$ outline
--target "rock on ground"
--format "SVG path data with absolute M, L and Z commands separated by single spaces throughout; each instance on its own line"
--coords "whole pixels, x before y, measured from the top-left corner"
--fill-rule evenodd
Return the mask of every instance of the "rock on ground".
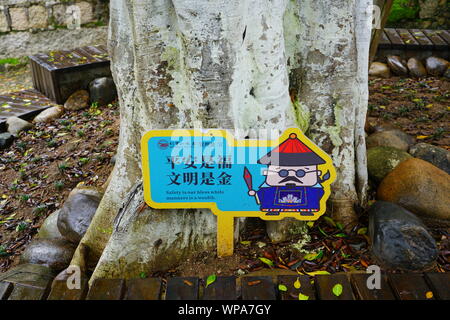
M 375 147 L 369 149 L 367 153 L 368 172 L 371 179 L 378 183 L 399 164 L 403 161 L 412 157 L 406 152 L 395 148 L 389 147 Z
M 409 72 L 412 77 L 419 78 L 426 77 L 427 75 L 427 71 L 425 67 L 421 61 L 418 59 L 413 57 L 408 60 L 407 65 Z
M 8 126 L 8 132 L 15 136 L 16 136 L 22 131 L 30 128 L 34 125 L 20 118 L 16 117 L 8 117 L 6 122 Z
M 57 210 L 48 216 L 44 221 L 40 228 L 38 233 L 36 237 L 40 239 L 61 239 L 63 238 L 57 226 L 57 222 L 60 210 Z
M 444 171 L 448 174 L 450 174 L 450 151 L 427 143 L 418 143 L 410 148 L 409 153 L 415 157 L 426 161 L 430 163 Z
M 64 112 L 64 110 L 62 106 L 55 106 L 47 109 L 43 111 L 36 116 L 33 121 L 35 123 L 45 122 L 49 122 L 54 120 L 60 117 Z
M 378 199 L 395 203 L 403 207 L 419 216 L 426 222 L 432 224 L 439 224 L 450 225 L 450 175 L 422 159 L 412 158 L 402 162 L 390 173 L 386 176 L 378 187 L 377 196 Z
M 367 138 L 366 143 L 367 149 L 379 146 L 387 146 L 395 148 L 404 151 L 408 151 L 409 147 L 414 143 L 414 139 L 405 133 L 399 130 L 388 130 L 386 131 L 376 132 Z
M 61 239 L 35 239 L 28 245 L 22 254 L 21 259 L 21 263 L 27 263 L 44 265 L 56 271 L 60 271 L 64 269 L 69 265 L 76 247 L 67 240 Z
M 8 148 L 12 143 L 14 139 L 14 136 L 8 132 L 4 132 L 6 133 L 0 133 L 0 150 L 2 150 Z
M 90 102 L 92 103 L 96 102 L 100 105 L 106 105 L 111 102 L 117 97 L 117 93 L 116 89 L 115 84 L 112 78 L 108 77 L 101 77 L 103 78 L 98 78 L 92 81 L 89 86 L 90 98 Z
M 398 56 L 388 56 L 387 59 L 387 63 L 389 67 L 393 73 L 400 76 L 404 76 L 408 75 L 408 70 L 406 66 L 406 63 Z
M 86 108 L 89 107 L 89 93 L 85 90 L 79 90 L 70 95 L 69 97 L 66 101 L 64 105 L 64 109 L 68 110 L 73 111 L 81 110 Z
M 426 66 L 427 72 L 431 75 L 438 77 L 443 75 L 446 72 L 450 65 L 450 63 L 444 59 L 437 57 L 428 57 L 426 60 Z
M 384 268 L 393 269 L 398 269 L 411 271 L 418 270 L 423 270 L 431 267 L 437 258 L 438 254 L 437 246 L 435 241 L 421 221 L 414 214 L 395 204 L 382 201 L 378 201 L 369 208 L 369 233 L 372 241 L 372 252 L 377 260 Z
M 58 228 L 63 237 L 72 242 L 77 244 L 82 238 L 90 224 L 99 204 L 103 194 L 96 189 L 83 187 L 72 190 L 60 211 L 57 222 Z
M 370 67 L 369 71 L 369 75 L 372 76 L 384 78 L 388 78 L 392 75 L 391 74 L 389 67 L 384 63 L 378 62 L 373 62 Z

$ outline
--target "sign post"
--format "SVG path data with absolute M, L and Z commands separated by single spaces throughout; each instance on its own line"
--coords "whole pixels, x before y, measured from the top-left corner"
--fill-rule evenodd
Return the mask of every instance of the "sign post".
M 275 140 L 236 140 L 227 130 L 153 130 L 146 133 L 141 140 L 144 189 L 145 202 L 151 207 L 158 209 L 209 208 L 217 217 L 217 256 L 228 256 L 233 254 L 234 232 L 234 217 L 258 217 L 265 220 L 278 220 L 288 217 L 306 221 L 316 220 L 325 212 L 327 200 L 331 192 L 329 187 L 337 176 L 330 157 L 310 140 L 298 128 L 290 128 Z

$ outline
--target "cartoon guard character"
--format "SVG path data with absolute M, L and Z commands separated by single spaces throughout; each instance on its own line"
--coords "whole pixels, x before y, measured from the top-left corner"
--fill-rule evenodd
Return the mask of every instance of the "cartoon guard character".
M 255 197 L 257 202 L 260 206 L 261 211 L 267 212 L 266 215 L 278 215 L 282 212 L 298 212 L 303 216 L 312 216 L 320 210 L 320 201 L 324 194 L 324 189 L 320 183 L 329 179 L 330 175 L 328 171 L 321 180 L 322 171 L 317 169 L 319 165 L 327 162 L 314 152 L 298 139 L 296 133 L 290 133 L 289 138 L 262 158 L 258 160 L 259 164 L 269 165 L 263 173 L 266 177 L 265 181 L 256 192 L 248 184 L 249 188 L 248 194 Z M 248 179 L 249 172 L 245 168 L 244 179 Z

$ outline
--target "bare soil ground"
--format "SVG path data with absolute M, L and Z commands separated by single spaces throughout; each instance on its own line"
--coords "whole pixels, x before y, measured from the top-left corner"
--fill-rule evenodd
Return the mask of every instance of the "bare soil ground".
M 0 273 L 19 263 L 20 253 L 32 239 L 47 216 L 61 206 L 70 191 L 79 183 L 101 188 L 107 179 L 113 167 L 111 160 L 117 147 L 119 122 L 119 114 L 117 104 L 65 113 L 63 117 L 50 124 L 37 125 L 28 132 L 22 132 L 9 149 L 0 152 Z M 306 244 L 297 239 L 273 245 L 268 238 L 264 228 L 264 222 L 258 219 L 252 219 L 237 245 L 233 256 L 221 259 L 217 258 L 214 252 L 208 252 L 192 257 L 170 270 L 163 270 L 152 275 L 206 276 L 211 274 L 224 275 L 235 275 L 270 268 L 306 272 L 324 271 L 330 272 L 362 270 L 374 262 L 369 251 L 369 239 L 367 235 L 367 215 L 360 211 L 360 223 L 352 232 L 346 233 L 330 219 L 324 218 L 308 226 L 311 239 Z M 389 79 L 370 79 L 369 122 L 373 125 L 384 122 L 392 123 L 418 139 L 449 149 L 450 83 L 446 80 L 430 78 L 421 81 L 396 77 Z M 4 74 L 0 73 L 0 93 L 31 87 L 30 75 L 26 68 Z M 434 271 L 450 271 L 450 235 L 447 229 L 432 230 L 440 248 L 440 255 Z

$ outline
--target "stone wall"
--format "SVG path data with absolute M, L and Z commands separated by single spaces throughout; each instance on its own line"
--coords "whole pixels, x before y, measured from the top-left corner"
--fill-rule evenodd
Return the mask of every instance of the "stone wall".
M 108 0 L 27 0 L 0 0 L 0 33 L 7 33 L 17 31 L 28 31 L 33 32 L 51 30 L 67 26 L 73 16 L 71 12 L 75 5 L 79 13 L 80 21 L 81 25 L 91 24 L 91 26 L 100 25 L 106 25 L 108 21 Z
M 12 57 L 19 57 L 53 50 L 70 49 L 87 45 L 106 44 L 109 9 L 109 0 L 0 0 L 0 59 Z

